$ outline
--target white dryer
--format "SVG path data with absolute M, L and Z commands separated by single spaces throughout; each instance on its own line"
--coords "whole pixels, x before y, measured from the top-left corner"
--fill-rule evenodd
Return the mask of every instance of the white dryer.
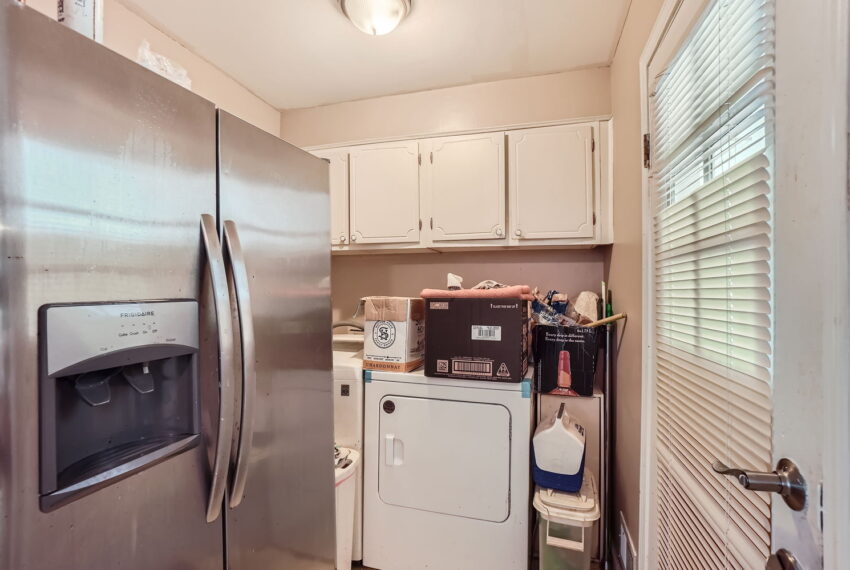
M 363 414 L 362 335 L 359 335 L 359 343 L 355 335 L 335 335 L 333 344 L 334 382 L 334 438 L 338 446 L 354 449 L 363 456 Z M 362 497 L 363 471 L 361 467 L 356 476 L 355 485 L 355 511 L 354 534 L 352 544 L 352 560 L 362 560 Z
M 519 383 L 501 383 L 424 377 L 423 372 L 401 373 L 365 371 L 364 549 L 363 566 L 384 570 L 477 568 L 514 570 L 527 568 L 529 551 L 529 445 L 534 423 L 530 380 Z

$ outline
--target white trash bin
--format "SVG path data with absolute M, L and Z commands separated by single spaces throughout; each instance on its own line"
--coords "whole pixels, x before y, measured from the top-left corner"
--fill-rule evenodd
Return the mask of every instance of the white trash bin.
M 600 516 L 600 512 L 595 481 L 589 471 L 585 471 L 581 490 L 577 493 L 569 493 L 538 487 L 534 495 L 533 504 L 538 513 L 538 525 L 540 570 L 589 570 L 590 564 L 593 533 L 593 528 Z
M 356 479 L 355 475 L 360 467 L 359 454 L 356 450 L 345 448 L 339 448 L 339 454 L 335 464 L 335 492 L 336 538 L 336 570 L 351 570 L 354 524 Z

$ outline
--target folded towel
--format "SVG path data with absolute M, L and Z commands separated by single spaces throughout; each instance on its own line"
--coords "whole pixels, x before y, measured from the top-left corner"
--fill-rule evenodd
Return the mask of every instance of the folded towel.
M 529 301 L 534 299 L 529 286 L 525 285 L 518 285 L 491 289 L 468 289 L 454 290 L 424 289 L 420 294 L 421 297 L 426 299 L 441 298 L 514 298 Z

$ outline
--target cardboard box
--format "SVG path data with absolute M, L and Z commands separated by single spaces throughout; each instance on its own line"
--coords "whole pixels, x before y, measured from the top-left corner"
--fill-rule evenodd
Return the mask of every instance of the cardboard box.
M 365 302 L 365 311 L 363 368 L 367 370 L 384 370 L 398 372 L 407 372 L 419 367 L 423 361 L 424 325 L 424 300 L 419 298 L 393 297 L 366 297 Z
M 448 298 L 426 300 L 425 375 L 429 376 L 507 382 L 521 382 L 526 375 L 528 363 L 528 302 L 517 299 L 488 299 Z
M 538 325 L 534 332 L 535 381 L 537 391 L 542 394 L 549 394 L 583 396 L 592 396 L 601 334 L 604 327 L 591 328 Z

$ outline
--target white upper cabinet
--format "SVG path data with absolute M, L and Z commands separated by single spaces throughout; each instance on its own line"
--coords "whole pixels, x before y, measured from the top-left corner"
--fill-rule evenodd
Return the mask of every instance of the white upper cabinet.
M 419 146 L 417 141 L 402 141 L 398 142 L 351 147 L 349 153 L 350 241 L 352 245 L 372 243 L 401 243 L 418 242 L 420 234 L 419 191 Z
M 345 253 L 475 249 L 493 247 L 539 248 L 562 247 L 592 247 L 613 242 L 611 171 L 611 123 L 606 119 L 569 124 L 551 125 L 495 132 L 484 132 L 322 149 L 312 152 L 330 161 L 331 237 L 334 252 Z
M 422 142 L 422 175 L 427 221 L 432 242 L 467 240 L 503 239 L 505 235 L 505 175 L 504 132 L 430 139 Z
M 576 124 L 563 126 L 543 127 L 508 132 L 510 232 L 511 240 L 517 240 L 594 238 L 594 174 L 595 170 L 593 124 Z
M 329 162 L 329 183 L 331 218 L 330 224 L 331 238 L 331 245 L 343 245 L 348 243 L 349 237 L 349 162 L 348 149 L 314 150 L 314 156 L 325 159 Z

